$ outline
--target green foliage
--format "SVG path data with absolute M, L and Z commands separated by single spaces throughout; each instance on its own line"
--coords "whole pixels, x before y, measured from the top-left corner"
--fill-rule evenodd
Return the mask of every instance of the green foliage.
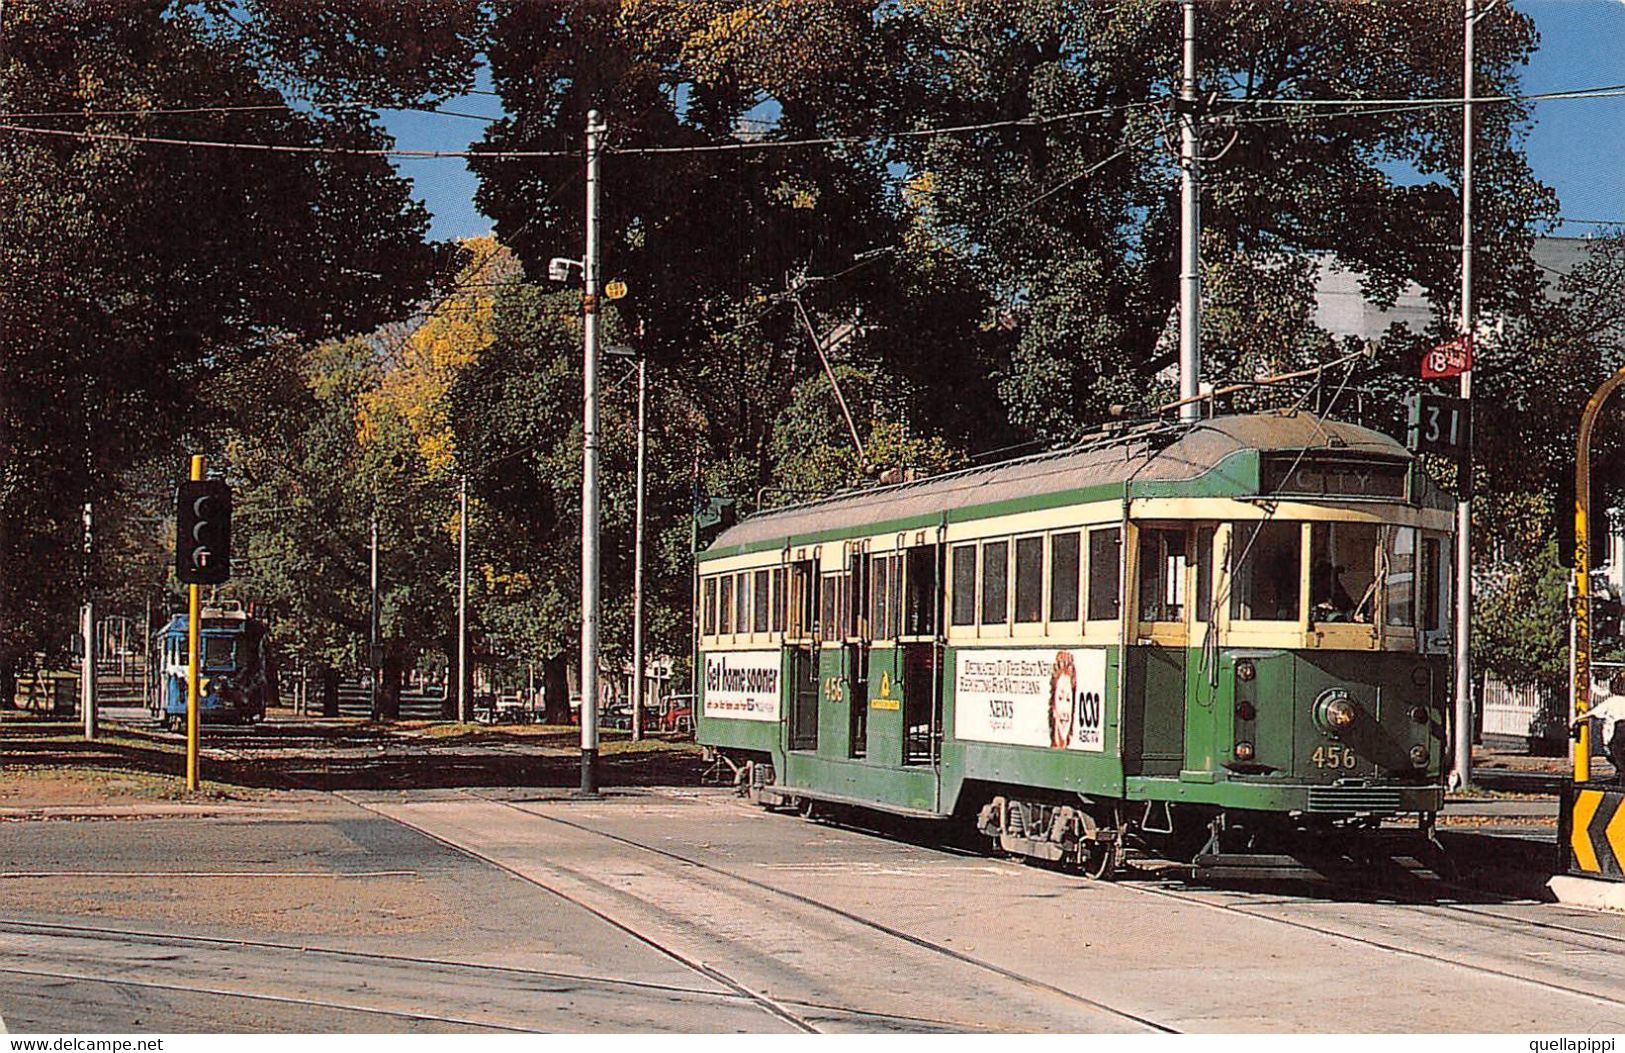
M 401 314 L 422 291 L 437 262 L 423 238 L 428 218 L 385 159 L 196 149 L 7 132 L 0 145 L 0 415 L 0 665 L 38 649 L 57 650 L 72 630 L 72 611 L 89 579 L 108 575 L 83 559 L 79 512 L 85 501 L 111 502 L 131 467 L 159 459 L 176 466 L 222 418 L 202 419 L 200 394 L 210 379 L 275 350 L 288 335 L 314 340 L 365 329 Z M 13 0 L 5 5 L 4 47 L 0 54 L 0 111 L 74 115 L 26 118 L 31 125 L 85 132 L 355 147 L 386 145 L 376 119 L 365 110 L 285 107 L 284 99 L 329 98 L 379 87 L 376 103 L 446 90 L 467 81 L 472 4 L 442 5 L 416 16 L 345 16 L 310 5 Z M 167 115 L 162 110 L 202 104 L 254 108 Z M 228 422 L 243 407 L 215 402 Z
M 1560 692 L 1567 679 L 1568 573 L 1557 563 L 1555 544 L 1547 544 L 1533 558 L 1510 562 L 1479 576 L 1475 582 L 1472 663 L 1475 670 L 1486 670 L 1512 684 L 1536 684 Z

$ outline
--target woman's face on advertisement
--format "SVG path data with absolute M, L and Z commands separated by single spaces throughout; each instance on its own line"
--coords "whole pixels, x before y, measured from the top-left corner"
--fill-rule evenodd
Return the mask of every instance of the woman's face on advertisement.
M 1075 690 L 1072 675 L 1060 674 L 1055 680 L 1051 703 L 1055 718 L 1055 727 L 1069 732 L 1072 720 L 1073 700 Z

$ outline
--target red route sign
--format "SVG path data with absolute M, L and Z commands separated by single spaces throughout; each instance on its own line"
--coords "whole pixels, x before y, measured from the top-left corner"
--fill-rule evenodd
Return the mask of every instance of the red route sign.
M 1471 337 L 1464 334 L 1424 352 L 1421 362 L 1421 377 L 1427 379 L 1455 377 L 1473 368 L 1473 350 Z

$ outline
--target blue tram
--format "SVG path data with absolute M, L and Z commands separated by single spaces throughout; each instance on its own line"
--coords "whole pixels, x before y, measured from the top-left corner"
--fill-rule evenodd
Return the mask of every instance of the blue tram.
M 251 617 L 234 602 L 202 609 L 200 615 L 199 670 L 199 718 L 204 723 L 246 723 L 263 719 L 267 705 L 273 703 L 274 685 L 267 652 L 267 625 Z M 187 706 L 188 627 L 186 614 L 176 614 L 155 638 L 158 675 L 152 707 L 155 718 L 167 728 L 178 730 L 185 727 Z

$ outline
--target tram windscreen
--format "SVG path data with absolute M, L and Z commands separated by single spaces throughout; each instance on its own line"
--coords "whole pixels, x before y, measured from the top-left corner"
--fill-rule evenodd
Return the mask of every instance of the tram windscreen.
M 1377 600 L 1376 580 L 1379 566 L 1381 528 L 1374 524 L 1339 522 L 1315 523 L 1311 529 L 1311 619 L 1318 622 L 1348 622 L 1369 623 L 1373 621 Z
M 202 665 L 207 668 L 235 668 L 235 639 L 230 637 L 204 636 L 203 641 Z
M 1301 528 L 1299 523 L 1269 521 L 1260 523 L 1236 523 L 1230 546 L 1230 562 L 1232 579 L 1231 618 L 1242 620 L 1296 621 L 1299 617 L 1301 590 Z

